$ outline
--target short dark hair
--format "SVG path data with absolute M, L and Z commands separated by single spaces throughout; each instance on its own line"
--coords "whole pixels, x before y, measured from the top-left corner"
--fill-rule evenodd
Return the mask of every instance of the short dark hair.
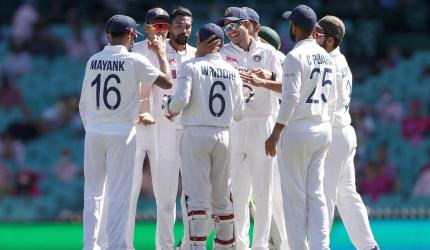
M 119 38 L 126 35 L 128 33 L 126 32 L 111 32 L 110 34 L 112 38 Z
M 294 23 L 294 25 L 298 27 L 306 34 L 303 34 L 307 36 L 311 35 L 314 30 L 314 28 L 310 29 L 312 28 L 308 28 L 298 25 L 296 22 L 292 21 L 290 22 Z
M 179 6 L 173 10 L 170 15 L 170 22 L 172 23 L 174 19 L 178 16 L 188 16 L 192 18 L 192 14 L 190 10 L 187 8 L 180 6 Z
M 338 47 L 342 40 L 334 37 L 333 36 L 334 40 L 334 48 L 337 48 Z

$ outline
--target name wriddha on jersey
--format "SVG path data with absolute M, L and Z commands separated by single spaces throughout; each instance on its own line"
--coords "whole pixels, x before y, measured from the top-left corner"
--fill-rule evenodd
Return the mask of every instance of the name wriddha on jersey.
M 233 71 L 230 71 L 226 69 L 216 68 L 214 68 L 210 66 L 201 66 L 201 73 L 202 75 L 228 79 L 235 80 L 236 75 L 235 74 Z
M 309 65 L 313 65 L 311 64 L 318 65 L 324 64 L 327 65 L 332 65 L 332 61 L 330 57 L 325 56 L 321 54 L 315 54 L 311 55 L 307 55 L 306 58 Z
M 90 70 L 97 70 L 116 71 L 124 71 L 124 67 L 125 61 L 113 61 L 107 60 L 109 61 L 101 60 L 92 60 L 91 63 Z

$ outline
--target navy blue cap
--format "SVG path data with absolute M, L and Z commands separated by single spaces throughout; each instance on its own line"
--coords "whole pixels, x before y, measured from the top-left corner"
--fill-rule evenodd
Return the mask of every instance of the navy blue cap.
M 258 24 L 261 24 L 259 23 L 260 17 L 257 12 L 253 9 L 248 7 L 242 7 L 245 11 L 249 18 L 249 20 L 250 20 Z
M 282 17 L 288 20 L 292 21 L 299 26 L 308 29 L 312 30 L 314 29 L 317 22 L 317 18 L 316 14 L 313 9 L 308 6 L 304 5 L 299 5 L 292 11 L 287 11 L 283 13 Z
M 148 10 L 145 16 L 145 23 L 148 24 L 153 20 L 156 19 L 160 19 L 170 21 L 170 17 L 169 15 L 164 9 L 160 8 L 153 8 L 153 9 Z
M 123 33 L 131 31 L 136 31 L 138 25 L 134 19 L 128 16 L 124 15 L 115 15 L 109 19 L 106 23 L 105 28 L 106 33 L 110 33 L 115 32 Z
M 229 7 L 225 10 L 224 15 L 224 17 L 217 21 L 217 24 L 220 26 L 224 26 L 224 20 L 238 21 L 243 20 L 248 20 L 249 18 L 249 17 L 244 9 L 239 7 Z
M 198 30 L 199 41 L 203 41 L 210 37 L 210 36 L 215 35 L 216 38 L 221 40 L 222 43 L 224 43 L 224 33 L 221 27 L 213 23 L 209 23 L 204 25 Z

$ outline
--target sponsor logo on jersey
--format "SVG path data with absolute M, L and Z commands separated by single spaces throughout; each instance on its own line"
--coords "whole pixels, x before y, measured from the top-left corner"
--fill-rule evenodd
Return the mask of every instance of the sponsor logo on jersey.
M 253 58 L 254 61 L 256 62 L 260 62 L 262 58 L 261 57 L 260 55 L 255 55 Z
M 170 58 L 172 59 L 168 59 L 169 64 L 176 64 L 177 62 L 176 58 Z
M 235 58 L 227 56 L 225 59 L 225 61 L 230 62 L 238 63 L 238 60 Z
M 174 79 L 178 78 L 177 77 L 177 71 L 175 70 L 171 70 L 173 80 Z

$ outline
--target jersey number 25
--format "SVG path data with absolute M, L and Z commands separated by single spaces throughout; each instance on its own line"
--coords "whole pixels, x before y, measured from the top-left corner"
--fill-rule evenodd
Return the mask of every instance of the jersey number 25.
M 321 94 L 321 98 L 324 103 L 327 103 L 327 97 L 324 92 L 324 86 L 326 85 L 330 85 L 330 87 L 332 86 L 332 82 L 330 79 L 326 79 L 327 75 L 330 73 L 332 73 L 332 69 L 330 68 L 324 68 L 324 71 L 322 81 L 322 85 L 321 85 L 323 89 Z M 318 86 L 318 84 L 317 84 L 309 96 L 306 101 L 306 103 L 317 104 L 319 103 L 319 100 L 315 98 L 314 100 L 314 96 Z M 311 73 L 310 78 L 312 80 L 315 73 L 320 73 L 320 68 L 314 68 Z

